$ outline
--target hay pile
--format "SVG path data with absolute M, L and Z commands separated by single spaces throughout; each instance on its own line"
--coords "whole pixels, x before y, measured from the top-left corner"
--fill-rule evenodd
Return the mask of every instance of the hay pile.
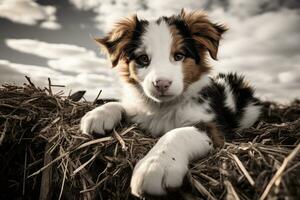
M 42 89 L 38 88 L 28 79 L 29 83 L 21 87 L 12 85 L 3 85 L 0 90 L 0 199 L 106 199 L 136 199 L 130 195 L 129 184 L 132 170 L 135 164 L 154 144 L 157 140 L 146 136 L 134 125 L 120 125 L 110 136 L 94 139 L 83 136 L 79 130 L 80 118 L 88 111 L 97 106 L 96 102 L 104 103 L 98 100 L 93 103 L 77 101 L 82 98 L 83 92 L 77 93 L 68 97 L 64 97 L 60 94 L 53 94 L 51 87 Z M 163 198 L 168 199 L 291 199 L 300 199 L 300 193 L 300 101 L 297 100 L 287 106 L 268 102 L 264 103 L 264 113 L 262 119 L 254 126 L 239 133 L 239 137 L 233 141 L 228 141 L 223 148 L 217 150 L 207 157 L 192 163 L 183 187 L 178 191 Z M 152 196 L 145 199 L 157 199 Z

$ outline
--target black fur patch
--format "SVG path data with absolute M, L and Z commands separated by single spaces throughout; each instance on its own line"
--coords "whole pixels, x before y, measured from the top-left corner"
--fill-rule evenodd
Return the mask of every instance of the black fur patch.
M 244 79 L 244 77 L 235 73 L 231 73 L 227 74 L 220 73 L 217 77 L 217 78 L 221 78 L 225 80 L 225 82 L 229 85 L 234 97 L 234 99 L 236 104 L 237 112 L 236 114 L 238 118 L 241 118 L 243 115 L 246 107 L 251 103 L 255 105 L 260 105 L 260 101 L 256 98 L 254 96 L 254 89 L 248 85 Z
M 145 32 L 145 28 L 148 24 L 149 22 L 145 20 L 139 20 L 137 17 L 134 18 L 135 24 L 134 30 L 129 42 L 128 43 L 125 47 L 112 61 L 113 66 L 117 65 L 120 58 L 124 57 L 128 59 L 133 59 L 134 55 L 134 51 L 141 45 L 141 37 L 144 32 Z M 126 31 L 119 37 L 113 41 L 109 41 L 109 36 L 105 37 L 103 41 L 104 44 L 108 50 L 109 54 L 114 54 L 118 47 L 118 43 L 120 43 L 125 37 L 127 33 L 128 35 L 128 31 L 124 30 Z
M 200 62 L 200 58 L 199 56 L 196 42 L 192 38 L 192 34 L 189 29 L 187 25 L 184 21 L 185 20 L 181 19 L 180 15 L 176 16 L 168 17 L 163 17 L 157 20 L 157 23 L 159 23 L 163 20 L 168 24 L 171 26 L 172 25 L 173 25 L 178 29 L 181 36 L 183 37 L 184 41 L 183 50 L 185 54 L 186 57 L 189 57 L 194 59 L 197 64 Z
M 136 26 L 130 41 L 129 43 L 124 50 L 124 52 L 126 56 L 129 60 L 131 60 L 135 59 L 137 55 L 134 53 L 137 48 L 141 46 L 142 42 L 141 36 L 143 35 L 149 23 L 147 20 L 140 20 L 136 18 Z
M 216 116 L 215 120 L 217 124 L 220 129 L 225 135 L 226 139 L 233 139 L 234 137 L 233 132 L 238 128 L 246 107 L 250 104 L 259 105 L 259 100 L 252 95 L 254 95 L 254 91 L 252 87 L 248 86 L 243 77 L 238 75 L 234 73 L 228 74 L 219 74 L 216 78 L 212 79 L 210 85 L 202 89 L 199 93 L 203 99 L 204 99 L 208 102 L 211 109 Z M 226 86 L 229 86 L 231 92 L 232 92 L 236 109 L 235 111 L 230 108 L 226 105 L 226 101 L 227 95 L 225 89 Z M 221 83 L 216 80 L 223 79 Z

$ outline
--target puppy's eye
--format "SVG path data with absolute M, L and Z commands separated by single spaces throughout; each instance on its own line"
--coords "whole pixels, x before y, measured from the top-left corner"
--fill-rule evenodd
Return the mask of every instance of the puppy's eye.
M 180 61 L 184 59 L 185 57 L 186 56 L 182 53 L 175 53 L 174 56 L 174 60 L 176 61 Z
M 141 56 L 137 57 L 136 61 L 137 63 L 138 64 L 142 66 L 148 66 L 150 64 L 150 60 L 148 56 L 144 54 L 145 55 L 139 55 Z

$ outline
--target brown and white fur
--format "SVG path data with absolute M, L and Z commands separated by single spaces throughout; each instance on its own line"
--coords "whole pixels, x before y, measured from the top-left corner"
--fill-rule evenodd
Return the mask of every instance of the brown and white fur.
M 189 161 L 204 156 L 215 147 L 224 145 L 224 138 L 233 138 L 235 130 L 251 126 L 258 118 L 260 111 L 259 101 L 253 96 L 253 90 L 241 77 L 234 74 L 221 74 L 214 78 L 209 77 L 210 69 L 207 63 L 208 55 L 216 60 L 220 38 L 226 29 L 223 25 L 211 23 L 203 12 L 187 12 L 183 10 L 180 14 L 169 17 L 162 17 L 155 21 L 140 20 L 136 16 L 120 21 L 106 37 L 96 40 L 107 53 L 112 61 L 112 65 L 117 67 L 124 87 L 124 93 L 121 101 L 105 104 L 87 113 L 81 120 L 81 129 L 83 133 L 88 134 L 94 133 L 103 134 L 107 133 L 120 123 L 122 117 L 130 122 L 137 123 L 140 127 L 156 137 L 161 136 L 157 143 L 135 167 L 131 181 L 131 190 L 133 195 L 140 196 L 144 194 L 159 195 L 165 194 L 168 188 L 180 187 L 187 172 Z

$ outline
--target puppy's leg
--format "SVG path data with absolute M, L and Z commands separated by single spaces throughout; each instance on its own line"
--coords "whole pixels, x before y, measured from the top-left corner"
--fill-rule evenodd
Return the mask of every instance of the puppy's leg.
M 87 113 L 85 115 L 81 120 L 81 122 L 80 127 L 83 134 L 89 134 L 96 133 L 102 135 L 106 132 L 111 130 L 120 122 L 122 118 L 122 114 L 125 113 L 125 109 L 123 107 L 121 103 L 115 102 L 111 102 L 103 105 L 94 109 L 94 110 L 90 111 Z
M 188 168 L 188 164 L 190 160 L 206 155 L 213 147 L 211 140 L 205 132 L 194 127 L 184 127 L 171 130 L 161 137 L 157 143 L 148 153 L 144 158 L 137 163 L 134 170 L 131 181 L 131 191 L 133 195 L 140 196 L 144 193 L 155 195 L 160 195 L 165 194 L 167 189 L 180 187 L 187 172 Z

